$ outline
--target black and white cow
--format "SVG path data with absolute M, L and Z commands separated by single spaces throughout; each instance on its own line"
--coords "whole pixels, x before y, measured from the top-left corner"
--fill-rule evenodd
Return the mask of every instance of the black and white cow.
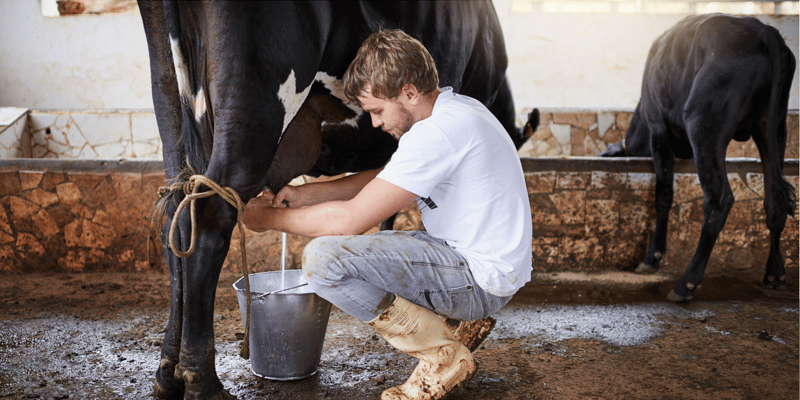
M 715 14 L 688 17 L 660 36 L 651 47 L 645 68 L 640 101 L 634 113 L 623 144 L 610 145 L 603 156 L 653 156 L 656 178 L 656 227 L 646 255 L 636 271 L 640 273 L 655 273 L 666 250 L 666 233 L 668 216 L 673 200 L 674 158 L 693 159 L 704 195 L 702 229 L 697 249 L 685 272 L 667 298 L 680 303 L 692 299 L 696 288 L 700 286 L 713 247 L 734 203 L 734 197 L 727 178 L 725 160 L 726 150 L 731 140 L 746 141 L 752 137 L 760 152 L 764 177 L 766 220 L 771 236 L 771 245 L 763 283 L 769 288 L 785 288 L 785 270 L 780 248 L 780 238 L 788 215 L 793 215 L 796 204 L 795 189 L 783 177 L 783 165 L 787 134 L 786 122 L 789 94 L 795 68 L 795 58 L 777 30 L 751 17 L 739 17 Z
M 438 67 L 441 85 L 482 101 L 502 121 L 518 148 L 539 122 L 536 110 L 526 132 L 515 127 L 514 106 L 506 75 L 507 58 L 501 29 L 491 1 L 427 2 L 370 2 L 332 1 L 286 2 L 185 2 L 140 0 L 139 4 L 149 48 L 154 107 L 162 141 L 166 177 L 179 180 L 188 167 L 224 187 L 233 188 L 245 202 L 265 188 L 276 191 L 299 174 L 332 174 L 376 168 L 384 164 L 396 148 L 396 140 L 371 126 L 369 116 L 359 108 L 342 102 L 340 79 L 365 37 L 378 30 L 400 28 L 421 41 L 430 51 Z M 168 203 L 162 236 L 165 256 L 171 275 L 171 306 L 154 391 L 158 398 L 230 398 L 216 375 L 212 319 L 216 287 L 237 218 L 236 210 L 217 195 L 196 201 L 196 246 L 193 254 L 181 259 L 166 245 L 171 219 L 177 218 L 175 241 L 182 249 L 188 249 L 192 233 L 189 212 L 175 217 L 176 202 Z M 177 202 L 185 197 L 181 191 L 167 195 Z

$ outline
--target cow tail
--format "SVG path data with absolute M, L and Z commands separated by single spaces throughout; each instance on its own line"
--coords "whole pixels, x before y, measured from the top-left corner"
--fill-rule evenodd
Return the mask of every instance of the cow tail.
M 206 71 L 196 71 L 197 65 L 194 59 L 186 56 L 192 53 L 191 43 L 185 43 L 183 39 L 180 14 L 177 1 L 168 1 L 163 2 L 165 20 L 173 55 L 173 65 L 176 71 L 176 76 L 178 83 L 181 103 L 182 115 L 180 141 L 185 150 L 188 163 L 200 174 L 205 174 L 211 155 L 213 136 L 208 130 L 209 126 L 200 122 L 208 122 L 209 118 L 205 117 L 198 121 L 195 114 L 196 98 L 199 77 Z M 200 65 L 205 65 L 201 61 Z
M 786 137 L 786 131 L 779 129 L 779 124 L 786 124 L 790 87 L 796 63 L 795 58 L 785 45 L 781 37 L 774 28 L 770 27 L 764 31 L 762 39 L 766 45 L 773 67 L 773 76 L 768 109 L 766 139 L 767 151 L 774 182 L 771 188 L 764 188 L 771 191 L 779 213 L 782 209 L 789 215 L 794 216 L 797 201 L 795 188 L 784 178 L 783 167 Z M 784 150 L 779 147 L 781 140 L 784 144 Z

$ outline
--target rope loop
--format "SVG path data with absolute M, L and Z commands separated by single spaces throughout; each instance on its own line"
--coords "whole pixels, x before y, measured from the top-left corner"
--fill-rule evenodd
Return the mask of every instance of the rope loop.
M 176 255 L 182 258 L 188 257 L 194 252 L 196 245 L 196 217 L 195 204 L 196 200 L 213 196 L 214 195 L 219 195 L 227 202 L 237 209 L 237 222 L 240 232 L 244 235 L 244 230 L 241 223 L 241 214 L 244 209 L 244 204 L 236 191 L 229 187 L 223 187 L 210 179 L 202 175 L 192 175 L 182 186 L 185 196 L 183 200 L 179 204 L 171 223 L 169 234 L 169 246 Z M 174 242 L 174 235 L 179 217 L 183 211 L 188 205 L 190 209 L 190 220 L 191 226 L 190 247 L 185 251 L 181 250 Z M 207 186 L 210 190 L 202 192 L 198 192 L 201 184 Z

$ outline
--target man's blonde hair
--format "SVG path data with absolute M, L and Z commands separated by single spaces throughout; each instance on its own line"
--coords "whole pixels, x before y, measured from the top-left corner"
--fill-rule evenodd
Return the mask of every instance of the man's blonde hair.
M 369 86 L 371 93 L 374 97 L 390 99 L 397 97 L 406 84 L 412 84 L 423 94 L 428 94 L 438 88 L 438 73 L 433 59 L 425 47 L 420 42 L 399 29 L 380 31 L 369 36 L 360 47 L 355 58 L 351 63 L 344 75 L 344 93 L 349 100 L 358 104 L 357 97 Z

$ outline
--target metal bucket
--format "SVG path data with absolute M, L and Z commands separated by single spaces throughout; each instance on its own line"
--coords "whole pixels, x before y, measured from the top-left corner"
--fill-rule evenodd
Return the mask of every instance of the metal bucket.
M 250 362 L 253 373 L 259 377 L 275 380 L 299 380 L 313 375 L 318 369 L 331 308 L 331 304 L 317 295 L 307 285 L 294 289 L 266 295 L 263 294 L 282 289 L 281 278 L 281 270 L 250 274 L 251 300 L 251 315 L 253 322 L 250 328 Z M 242 319 L 246 324 L 246 299 L 244 277 L 232 284 L 237 294 Z M 302 270 L 285 270 L 285 288 L 289 288 L 306 282 Z

